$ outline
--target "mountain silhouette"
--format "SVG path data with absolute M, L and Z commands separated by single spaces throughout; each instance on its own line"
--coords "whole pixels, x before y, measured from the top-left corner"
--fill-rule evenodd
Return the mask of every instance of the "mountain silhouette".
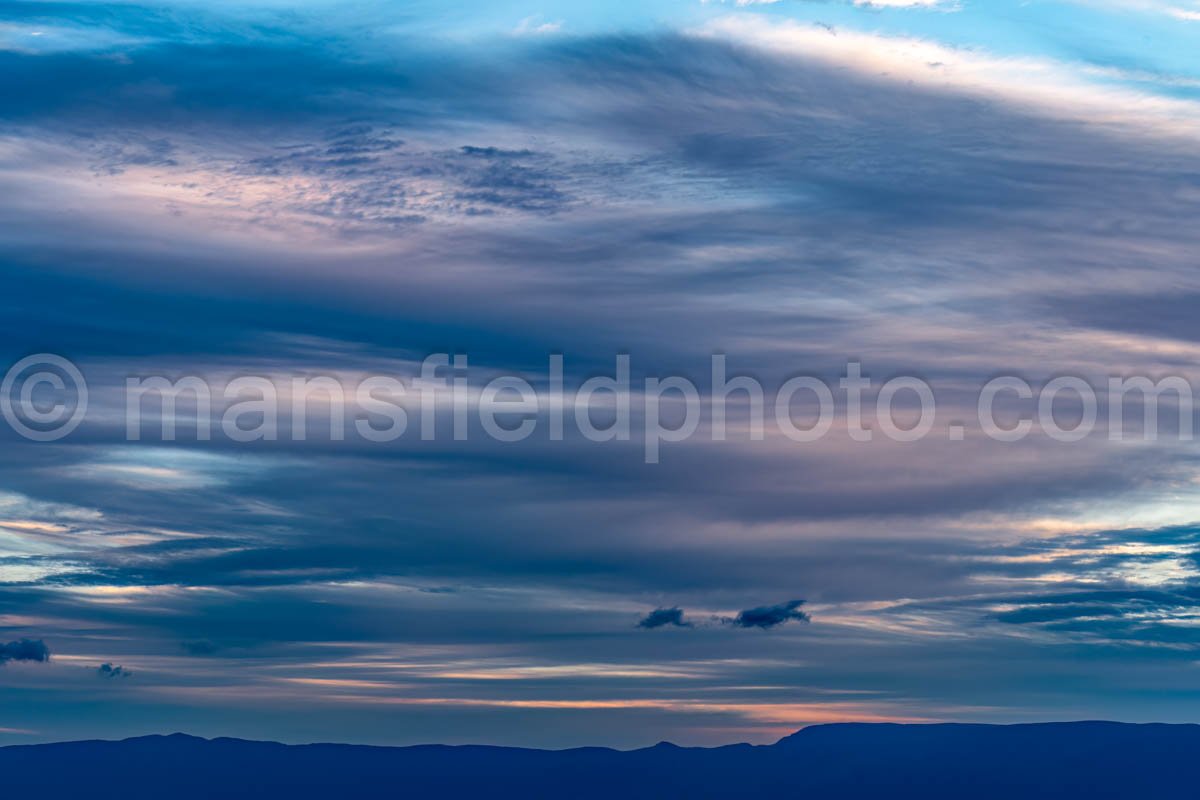
M 543 750 L 482 746 L 383 747 L 329 744 L 291 745 L 224 738 L 208 740 L 182 734 L 0 748 L 0 785 L 5 797 L 120 799 L 239 798 L 303 800 L 351 797 L 360 793 L 377 798 L 603 798 L 607 800 L 746 797 L 980 799 L 1190 797 L 1200 796 L 1200 783 L 1186 765 L 1200 752 L 1200 726 L 1099 722 L 1010 725 L 938 724 L 934 725 L 836 724 L 807 727 L 773 745 L 690 748 L 665 743 L 631 752 L 597 748 Z

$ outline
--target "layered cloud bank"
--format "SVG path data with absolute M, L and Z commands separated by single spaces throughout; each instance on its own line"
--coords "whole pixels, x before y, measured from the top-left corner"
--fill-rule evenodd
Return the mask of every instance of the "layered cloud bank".
M 3 368 L 32 353 L 60 353 L 81 367 L 92 389 L 89 417 L 69 439 L 47 446 L 0 429 L 0 642 L 0 737 L 55 739 L 182 727 L 204 734 L 389 742 L 491 740 L 528 744 L 765 741 L 810 721 L 1190 716 L 1195 657 L 1197 466 L 1168 406 L 1158 441 L 993 441 L 972 424 L 978 387 L 997 374 L 1020 374 L 1036 385 L 1068 373 L 1102 387 L 1109 376 L 1197 375 L 1198 64 L 1181 55 L 1147 10 L 1135 15 L 1160 52 L 1075 54 L 1022 38 L 979 45 L 955 38 L 963 10 L 806 8 L 784 2 L 745 9 L 709 4 L 656 27 L 632 18 L 605 25 L 546 7 L 451 31 L 420 15 L 175 6 L 15 4 L 0 31 L 0 85 L 0 240 L 5 280 Z M 434 442 L 224 441 L 128 442 L 123 387 L 136 376 L 417 376 L 422 357 L 437 352 L 469 354 L 473 379 L 540 372 L 560 352 L 571 385 L 612 372 L 615 355 L 629 353 L 635 378 L 689 376 L 706 396 L 713 352 L 772 389 L 801 374 L 835 385 L 850 359 L 876 381 L 912 373 L 937 388 L 941 423 L 922 442 L 854 441 L 841 415 L 819 443 L 751 437 L 744 409 L 730 408 L 725 441 L 706 436 L 665 447 L 659 464 L 645 464 L 641 442 L 438 437 Z M 1079 415 L 1069 398 L 1056 411 L 1067 425 Z

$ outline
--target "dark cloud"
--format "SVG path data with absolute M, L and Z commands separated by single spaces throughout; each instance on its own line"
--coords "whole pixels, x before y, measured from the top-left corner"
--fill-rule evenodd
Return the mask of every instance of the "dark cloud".
M 10 661 L 23 661 L 46 662 L 50 660 L 50 651 L 43 641 L 23 639 L 5 644 L 0 644 L 0 664 Z
M 684 620 L 684 611 L 676 606 L 671 608 L 660 608 L 651 612 L 637 624 L 639 628 L 652 629 L 668 626 L 681 627 L 692 627 L 692 623 Z
M 736 617 L 724 620 L 735 627 L 767 629 L 772 628 L 790 621 L 799 621 L 806 622 L 810 621 L 810 615 L 798 609 L 806 602 L 803 600 L 793 600 L 786 603 L 769 606 L 758 607 L 741 611 Z
M 119 678 L 126 678 L 132 675 L 130 671 L 119 665 L 115 666 L 106 662 L 96 668 L 96 673 L 101 677 L 112 679 Z

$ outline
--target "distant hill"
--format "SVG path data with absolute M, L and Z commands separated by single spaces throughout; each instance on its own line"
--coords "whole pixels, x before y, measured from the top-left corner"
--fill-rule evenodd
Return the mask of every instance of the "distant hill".
M 931 725 L 837 724 L 808 727 L 772 745 L 683 748 L 665 743 L 636 751 L 589 748 L 554 751 L 478 746 L 422 746 L 398 748 L 327 744 L 289 745 L 222 738 L 207 740 L 180 734 L 107 741 L 0 747 L 0 793 L 11 798 L 102 798 L 173 800 L 180 798 L 333 799 L 362 795 L 372 798 L 603 798 L 607 800 L 694 798 L 953 798 L 957 800 L 1055 798 L 1184 798 L 1200 796 L 1200 781 L 1189 767 L 1200 752 L 1200 726 L 1093 722 L 998 726 L 949 724 Z

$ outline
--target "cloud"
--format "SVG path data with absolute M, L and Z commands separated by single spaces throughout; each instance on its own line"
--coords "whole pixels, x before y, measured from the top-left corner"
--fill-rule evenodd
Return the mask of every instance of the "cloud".
M 793 620 L 806 622 L 810 621 L 810 616 L 805 612 L 798 610 L 805 602 L 804 600 L 793 600 L 786 603 L 743 610 L 736 617 L 724 620 L 729 624 L 742 628 L 750 628 L 769 629 Z
M 545 35 L 557 33 L 563 29 L 563 21 L 546 21 L 541 14 L 535 14 L 522 19 L 513 31 L 516 36 Z
M 1148 123 L 1165 132 L 1190 140 L 1200 115 L 1200 103 L 1094 80 L 1094 68 L 1087 64 L 1061 61 L 1039 56 L 1004 57 L 984 51 L 946 45 L 932 39 L 885 35 L 840 29 L 835 34 L 822 26 L 789 20 L 778 22 L 757 15 L 723 17 L 709 23 L 699 34 L 726 38 L 802 59 L 824 62 L 867 73 L 888 74 L 889 80 L 906 81 L 915 86 L 1001 100 L 1016 107 L 1034 109 L 1041 114 L 1104 124 L 1117 124 L 1149 132 Z M 870 6 L 893 3 L 888 0 Z
M 106 662 L 97 667 L 96 672 L 99 676 L 106 678 L 126 678 L 132 675 L 130 671 L 119 665 L 115 666 Z
M 652 629 L 668 626 L 681 627 L 692 627 L 692 623 L 683 620 L 683 610 L 677 606 L 670 608 L 660 608 L 651 612 L 637 624 L 639 628 Z
M 1107 0 L 1107 4 L 1119 8 L 1151 14 L 1159 14 L 1183 21 L 1200 21 L 1200 8 L 1195 7 L 1195 2 L 1190 8 L 1186 3 L 1164 2 L 1160 0 Z M 1101 0 L 1102 4 L 1106 0 Z
M 5 644 L 0 644 L 0 665 L 10 661 L 23 661 L 46 662 L 50 660 L 50 651 L 43 641 L 23 639 Z
M 1115 675 L 1111 697 L 1127 697 L 1130 659 L 1157 657 L 1180 687 L 1194 682 L 1187 649 L 1101 650 L 1114 637 L 1177 641 L 1196 610 L 1186 598 L 1080 597 L 1071 590 L 1187 577 L 1186 540 L 1160 555 L 1117 552 L 1133 531 L 1088 537 L 1114 553 L 1058 537 L 1001 549 L 995 537 L 1021 538 L 1047 515 L 1091 531 L 1099 518 L 1194 517 L 1195 464 L 1183 449 L 1142 447 L 946 444 L 746 443 L 735 420 L 729 442 L 679 446 L 683 457 L 648 470 L 628 448 L 535 442 L 499 448 L 477 441 L 374 447 L 262 444 L 249 469 L 150 459 L 141 445 L 111 457 L 124 406 L 108 404 L 129 374 L 404 372 L 413 356 L 450 348 L 470 354 L 472 379 L 490 370 L 540 376 L 548 348 L 565 350 L 569 378 L 610 369 L 617 349 L 632 351 L 636 371 L 703 374 L 713 349 L 765 383 L 792 371 L 835 377 L 847 354 L 862 355 L 875 380 L 914 369 L 938 386 L 938 419 L 956 417 L 942 391 L 1005 370 L 1129 369 L 1149 358 L 1193 364 L 1196 228 L 1200 159 L 1151 139 L 1062 120 L 1086 117 L 1069 96 L 1060 115 L 1015 110 L 1008 74 L 1054 82 L 1054 73 L 946 46 L 856 34 L 839 21 L 844 46 L 822 31 L 709 36 L 532 37 L 439 54 L 387 40 L 387 58 L 336 34 L 217 46 L 165 41 L 125 59 L 0 54 L 0 65 L 29 80 L 0 89 L 13 121 L 0 144 L 7 353 L 64 352 L 85 366 L 97 412 L 70 449 L 23 445 L 0 425 L 0 487 L 19 488 L 31 502 L 1 507 L 6 556 L 0 558 L 0 616 L 80 653 L 102 636 L 146 648 L 123 659 L 207 654 L 210 639 L 241 668 L 192 658 L 161 706 L 136 711 L 170 725 L 193 712 L 170 703 L 199 690 L 230 719 L 246 713 L 212 686 L 243 692 L 284 672 L 372 684 L 411 680 L 413 694 L 439 691 L 433 673 L 494 674 L 474 691 L 512 699 L 512 662 L 578 693 L 673 695 L 684 673 L 734 702 L 795 681 L 780 661 L 805 659 L 822 691 L 871 689 L 904 697 L 924 709 L 973 705 L 966 683 L 923 680 L 964 630 L 980 636 L 970 654 L 974 686 L 1017 708 L 1043 674 L 1083 676 L 1043 688 L 1047 709 L 1095 708 L 1098 680 Z M 721 634 L 682 608 L 742 608 L 746 598 L 788 599 L 799 585 L 821 603 L 805 636 Z M 1091 656 L 1031 671 L 1015 636 L 1072 639 Z M 804 616 L 783 603 L 714 623 L 766 630 Z M 166 501 L 137 486 L 166 467 L 197 475 Z M 673 598 L 636 625 L 624 602 L 646 596 Z M 390 739 L 407 722 L 353 718 L 367 735 Z M 669 656 L 649 630 L 691 626 Z M 223 461 L 255 457 L 213 442 Z M 50 505 L 95 510 L 84 517 L 51 513 Z M 415 661 L 402 678 L 383 664 Z M 1145 493 L 1162 477 L 1170 495 Z

